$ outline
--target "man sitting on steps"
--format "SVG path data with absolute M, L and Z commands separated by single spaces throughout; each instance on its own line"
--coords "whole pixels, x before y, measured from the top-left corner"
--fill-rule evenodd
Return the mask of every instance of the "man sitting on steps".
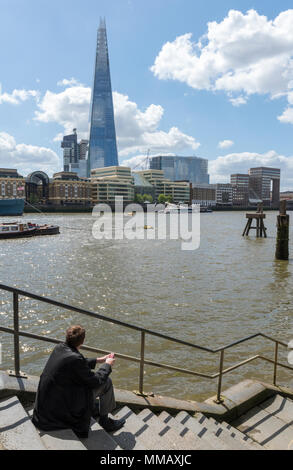
M 113 353 L 100 358 L 86 359 L 79 351 L 85 339 L 85 329 L 78 324 L 67 329 L 66 334 L 66 341 L 57 345 L 54 349 L 49 358 L 40 379 L 36 397 L 32 420 L 36 427 L 44 431 L 71 428 L 80 439 L 88 437 L 91 417 L 99 417 L 99 423 L 106 431 L 111 432 L 118 430 L 125 424 L 125 420 L 114 420 L 108 417 L 108 413 L 112 412 L 116 406 L 112 382 L 109 376 L 115 361 Z M 103 364 L 95 373 L 93 370 L 98 362 Z M 96 397 L 99 397 L 99 406 L 97 409 Z

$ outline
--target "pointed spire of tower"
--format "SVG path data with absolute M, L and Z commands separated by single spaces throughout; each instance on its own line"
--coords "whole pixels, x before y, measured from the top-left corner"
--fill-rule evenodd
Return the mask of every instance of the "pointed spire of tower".
M 118 159 L 114 115 L 112 93 L 109 63 L 107 39 L 105 18 L 100 18 L 100 24 L 98 30 L 94 82 L 92 93 L 90 135 L 88 157 L 88 176 L 90 176 L 90 170 L 94 168 L 99 168 L 109 166 L 114 166 L 118 165 Z
M 106 25 L 105 16 L 104 18 L 100 17 L 100 22 L 99 29 L 106 29 Z

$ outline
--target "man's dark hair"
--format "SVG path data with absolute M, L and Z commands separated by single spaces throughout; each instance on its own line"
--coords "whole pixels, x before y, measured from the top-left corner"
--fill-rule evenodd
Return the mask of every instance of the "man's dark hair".
M 79 325 L 73 325 L 66 330 L 66 344 L 72 347 L 76 348 L 81 345 L 84 341 L 85 335 L 85 329 Z

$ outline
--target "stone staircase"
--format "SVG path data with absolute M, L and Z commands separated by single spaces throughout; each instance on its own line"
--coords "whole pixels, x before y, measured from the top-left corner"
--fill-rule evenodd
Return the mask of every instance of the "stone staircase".
M 256 406 L 231 423 L 235 427 L 243 433 L 259 443 L 265 448 L 273 450 L 293 450 L 293 402 L 290 398 L 285 398 L 277 394 Z
M 214 419 L 199 413 L 192 415 L 184 411 L 178 412 L 173 416 L 165 411 L 155 415 L 148 407 L 136 413 L 127 406 L 123 406 L 113 417 L 126 419 L 126 425 L 118 431 L 113 433 L 108 433 L 100 426 L 96 420 L 92 419 L 90 432 L 88 439 L 79 439 L 72 430 L 62 430 L 47 433 L 37 430 L 31 422 L 32 406 L 24 408 L 17 396 L 6 398 L 0 400 L 0 449 L 23 450 L 171 450 L 240 450 L 293 449 L 293 402 L 288 398 L 284 398 L 277 394 L 254 407 L 230 424 L 223 422 L 219 423 Z
M 221 450 L 234 449 L 245 450 L 261 448 L 249 437 L 225 423 L 221 425 L 211 418 L 206 418 L 203 414 L 197 413 L 195 418 L 185 412 L 180 412 L 174 417 L 164 411 L 156 415 L 146 408 L 137 414 L 125 405 L 113 417 L 126 419 L 125 427 L 116 432 L 111 434 L 104 431 L 96 420 L 92 419 L 90 432 L 88 439 L 79 439 L 70 429 L 45 433 L 37 430 L 31 422 L 32 407 L 25 409 L 16 396 L 0 400 L 0 444 L 4 449 L 19 450 L 103 450 L 195 450 L 204 449 Z

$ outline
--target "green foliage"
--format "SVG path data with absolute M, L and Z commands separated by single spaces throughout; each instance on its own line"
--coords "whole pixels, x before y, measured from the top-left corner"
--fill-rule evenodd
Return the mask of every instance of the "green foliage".
M 167 201 L 167 197 L 163 194 L 159 194 L 158 199 L 158 201 L 160 204 L 168 202 Z
M 147 201 L 151 203 L 153 202 L 153 197 L 149 194 L 144 194 L 142 197 L 144 202 Z
M 140 194 L 136 194 L 135 197 L 134 201 L 137 203 L 142 204 L 143 204 L 144 200 L 142 195 Z

